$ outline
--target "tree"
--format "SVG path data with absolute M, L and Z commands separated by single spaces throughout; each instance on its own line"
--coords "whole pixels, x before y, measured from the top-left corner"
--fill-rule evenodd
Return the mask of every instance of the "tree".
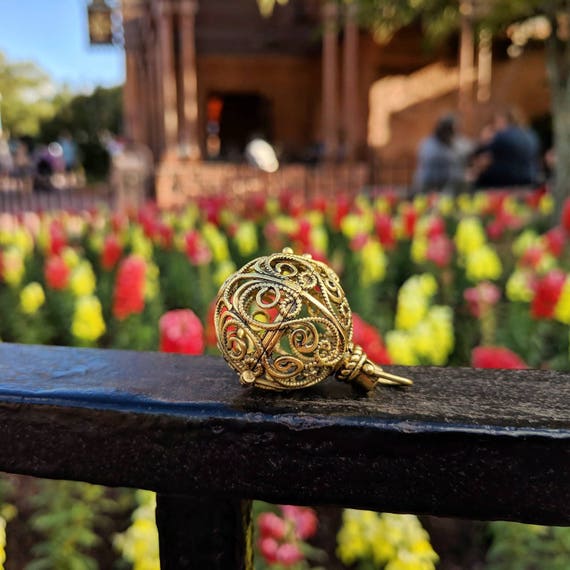
M 55 89 L 48 75 L 33 63 L 27 62 L 10 62 L 0 51 L 0 93 L 1 97 L 0 108 L 3 129 L 12 135 L 17 136 L 27 135 L 34 136 L 38 133 L 40 121 L 52 115 L 54 111 L 54 104 L 52 98 Z
M 117 134 L 121 131 L 122 115 L 122 86 L 110 88 L 97 87 L 91 94 L 72 95 L 68 93 L 62 93 L 58 95 L 57 110 L 54 115 L 41 122 L 39 135 L 41 140 L 46 143 L 57 140 L 64 131 L 68 131 L 78 143 L 82 156 L 83 165 L 88 175 L 96 179 L 102 178 L 106 175 L 109 165 L 109 157 L 101 142 L 101 134 L 107 131 Z

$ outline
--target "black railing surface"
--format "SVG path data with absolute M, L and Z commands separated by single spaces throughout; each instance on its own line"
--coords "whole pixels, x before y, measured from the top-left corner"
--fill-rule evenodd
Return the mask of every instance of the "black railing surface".
M 331 380 L 310 389 L 288 393 L 274 393 L 242 388 L 235 375 L 220 358 L 120 351 L 0 344 L 0 471 L 117 486 L 156 490 L 162 569 L 250 569 L 252 565 L 250 499 L 291 504 L 325 504 L 397 512 L 481 519 L 498 519 L 557 525 L 570 525 L 570 382 L 567 374 L 543 370 L 506 371 L 423 367 L 387 367 L 392 371 L 414 378 L 413 388 L 384 388 L 367 397 L 353 391 L 351 387 Z

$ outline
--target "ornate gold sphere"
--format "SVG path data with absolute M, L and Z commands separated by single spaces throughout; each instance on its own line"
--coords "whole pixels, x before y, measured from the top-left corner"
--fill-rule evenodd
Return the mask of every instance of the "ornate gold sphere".
M 219 291 L 215 311 L 215 327 L 220 351 L 231 367 L 238 372 L 242 384 L 273 390 L 287 390 L 311 386 L 336 373 L 337 380 L 352 382 L 370 391 L 379 383 L 395 385 L 409 385 L 411 380 L 388 374 L 371 362 L 361 348 L 352 342 L 353 328 L 351 311 L 338 277 L 326 264 L 312 259 L 310 255 L 296 255 L 288 247 L 281 252 L 252 260 L 226 280 Z

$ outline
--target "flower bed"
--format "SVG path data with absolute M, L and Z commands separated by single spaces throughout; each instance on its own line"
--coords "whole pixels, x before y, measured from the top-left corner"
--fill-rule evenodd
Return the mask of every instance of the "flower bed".
M 290 192 L 277 199 L 254 197 L 238 208 L 225 198 L 203 200 L 178 211 L 161 211 L 151 205 L 129 215 L 100 210 L 0 216 L 0 337 L 3 341 L 156 350 L 194 354 L 216 350 L 212 322 L 212 300 L 224 279 L 249 259 L 288 247 L 327 261 L 338 272 L 354 312 L 355 339 L 378 364 L 421 364 L 521 368 L 526 366 L 570 369 L 569 344 L 570 305 L 570 262 L 567 235 L 570 225 L 551 228 L 552 198 L 540 191 L 520 196 L 499 192 L 451 197 L 444 195 L 419 196 L 408 202 L 389 192 L 375 197 L 316 198 L 307 204 Z M 339 539 L 339 556 L 348 564 L 369 558 L 388 568 L 432 568 L 436 558 L 415 521 L 388 517 L 374 519 L 376 527 L 404 536 L 402 549 L 393 545 L 380 556 L 371 546 L 346 543 L 361 516 L 348 511 Z M 260 536 L 261 554 L 269 561 L 300 568 L 307 564 L 304 553 L 320 557 L 303 545 L 305 537 L 295 533 L 295 512 L 285 509 L 264 518 Z M 153 533 L 148 496 L 142 494 L 131 529 L 116 540 L 125 556 L 141 568 L 154 567 L 136 548 L 142 532 Z M 90 548 L 79 541 L 75 546 L 79 554 Z M 395 564 L 408 556 L 416 565 Z M 416 539 L 423 547 L 407 547 Z M 279 526 L 279 536 L 270 533 Z

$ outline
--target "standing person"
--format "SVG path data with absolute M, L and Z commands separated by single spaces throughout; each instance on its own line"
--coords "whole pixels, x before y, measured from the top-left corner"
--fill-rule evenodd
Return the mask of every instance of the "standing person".
M 71 135 L 68 131 L 64 131 L 59 137 L 58 142 L 61 146 L 63 154 L 63 158 L 65 163 L 65 168 L 66 172 L 71 172 L 76 168 L 78 155 L 77 150 L 77 146 Z
M 524 127 L 518 116 L 512 109 L 496 113 L 494 120 L 495 133 L 488 142 L 482 144 L 475 152 L 476 159 L 481 163 L 482 167 L 475 180 L 475 187 L 480 188 L 496 188 L 534 185 L 538 182 L 539 170 L 540 144 L 536 135 L 531 129 Z
M 414 186 L 416 190 L 422 192 L 434 190 L 452 189 L 464 180 L 465 168 L 465 151 L 463 141 L 459 144 L 457 133 L 457 118 L 452 115 L 445 115 L 438 120 L 432 134 L 421 142 L 418 155 L 418 163 L 414 178 Z

